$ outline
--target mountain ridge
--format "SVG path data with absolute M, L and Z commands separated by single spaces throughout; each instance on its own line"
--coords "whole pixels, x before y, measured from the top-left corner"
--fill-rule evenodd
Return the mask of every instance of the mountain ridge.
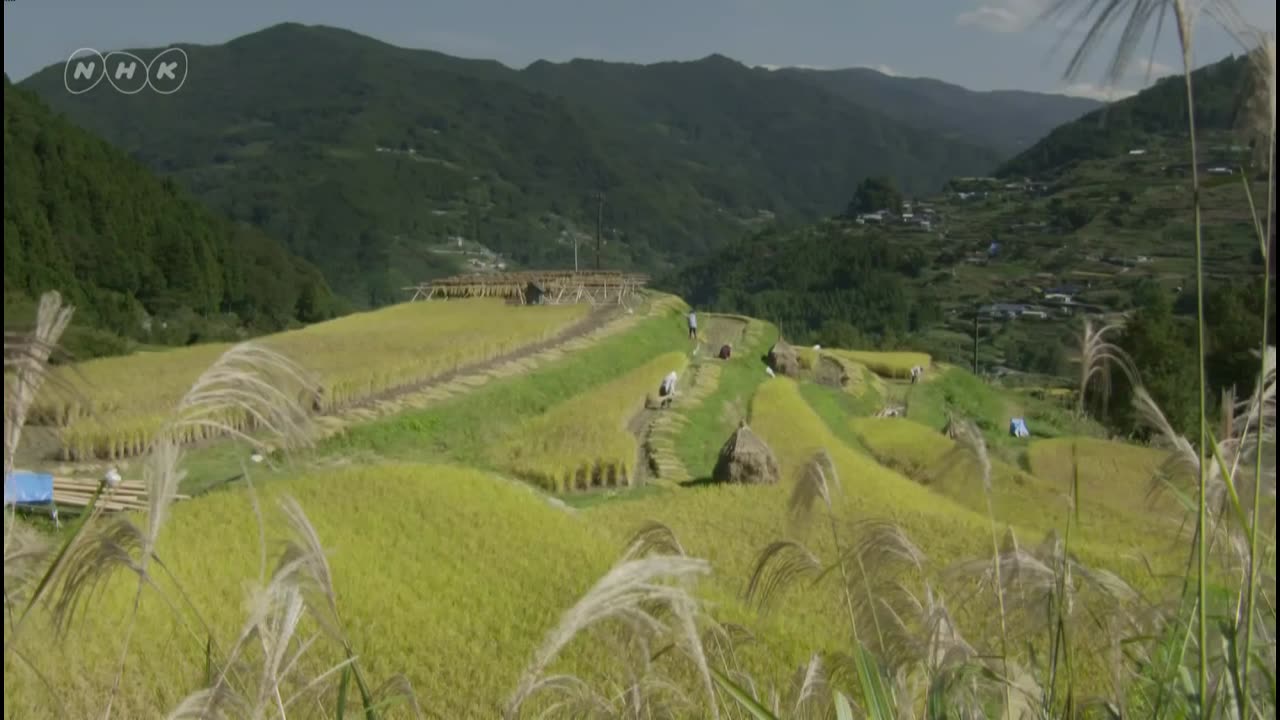
M 893 175 L 908 192 L 932 192 L 953 175 L 980 174 L 999 164 L 1001 153 L 961 138 L 948 138 L 873 110 L 815 85 L 753 68 L 716 53 L 697 61 L 631 65 L 582 60 L 562 64 L 536 63 L 518 71 L 491 60 L 464 59 L 429 50 L 404 48 L 340 28 L 285 23 L 217 45 L 187 45 L 192 73 L 182 91 L 171 96 L 123 96 L 97 90 L 74 97 L 64 91 L 61 66 L 48 67 L 22 83 L 68 116 L 237 220 L 252 222 L 322 269 L 334 288 L 361 306 L 400 300 L 399 288 L 459 268 L 433 249 L 458 237 L 478 241 L 518 265 L 571 265 L 575 238 L 592 241 L 598 221 L 605 231 L 603 261 L 618 267 L 662 272 L 706 253 L 772 217 L 815 219 L 843 208 L 858 181 L 868 176 Z M 602 214 L 597 195 L 608 195 Z
M 1005 177 L 1019 175 L 1032 176 L 1055 173 L 1075 162 L 1101 158 L 1139 148 L 1144 141 L 1154 137 L 1185 136 L 1187 132 L 1186 93 L 1183 76 L 1177 75 L 1159 79 L 1151 86 L 1138 93 L 1095 110 L 1074 121 L 1058 127 L 1034 145 L 1001 165 L 995 173 Z M 1193 71 L 1192 80 L 1196 95 L 1196 122 L 1198 131 L 1231 131 L 1239 129 L 1241 114 L 1249 97 L 1251 73 L 1249 57 L 1232 55 Z

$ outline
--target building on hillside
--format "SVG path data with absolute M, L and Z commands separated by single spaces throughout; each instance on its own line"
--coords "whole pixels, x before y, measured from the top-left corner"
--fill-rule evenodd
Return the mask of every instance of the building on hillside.
M 1029 309 L 1026 305 L 1009 303 L 995 303 L 982 307 L 979 314 L 998 319 L 1015 319 L 1022 316 Z
M 1131 156 L 1138 156 L 1145 155 L 1148 150 L 1139 148 L 1137 149 L 1132 149 L 1127 153 Z
M 1232 166 L 1206 163 L 1200 163 L 1195 167 L 1199 173 L 1220 176 L 1230 176 L 1235 174 L 1235 170 Z M 1168 165 L 1164 167 L 1164 174 L 1169 177 L 1187 177 L 1190 173 L 1191 167 L 1190 163 L 1182 163 Z
M 1081 290 L 1078 286 L 1070 285 L 1050 287 L 1044 291 L 1044 298 L 1048 301 L 1055 301 L 1069 304 L 1073 302 L 1075 297 L 1080 294 Z

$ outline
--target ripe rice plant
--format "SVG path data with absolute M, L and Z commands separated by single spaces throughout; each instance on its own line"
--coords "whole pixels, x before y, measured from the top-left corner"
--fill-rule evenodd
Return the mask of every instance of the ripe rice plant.
M 455 302 L 409 303 L 351 316 L 264 338 L 261 344 L 294 358 L 317 378 L 320 390 L 313 409 L 326 412 L 430 380 L 469 364 L 486 361 L 552 337 L 586 315 L 588 306 L 510 307 L 497 300 L 480 299 Z M 59 426 L 62 453 L 65 459 L 116 458 L 139 454 L 149 445 L 163 417 L 200 372 L 229 347 L 224 344 L 214 344 L 86 362 L 58 374 L 62 380 L 42 394 L 32 411 L 33 421 Z M 219 418 L 229 426 L 243 429 L 252 425 L 247 417 Z M 210 431 L 192 427 L 183 442 L 205 440 Z
M 893 379 L 905 379 L 910 377 L 912 368 L 918 366 L 928 369 L 932 361 L 931 356 L 926 353 L 916 352 L 887 352 L 840 350 L 828 350 L 832 355 L 862 364 L 881 377 Z
M 1117 506 L 1140 512 L 1147 510 L 1171 513 L 1179 510 L 1176 503 L 1167 494 L 1150 492 L 1150 479 L 1155 478 L 1171 457 L 1169 451 L 1151 447 L 1144 447 L 1094 438 L 1076 437 L 1032 441 L 1027 451 L 1027 464 L 1033 474 L 1061 488 L 1067 488 L 1078 482 L 1073 492 L 1084 497 L 1107 498 Z
M 670 352 L 655 358 L 627 374 L 554 406 L 544 413 L 525 422 L 508 441 L 495 448 L 492 459 L 495 463 L 553 492 L 566 492 L 594 487 L 629 485 L 632 481 L 639 447 L 636 435 L 626 425 L 643 408 L 649 395 L 654 394 L 665 375 L 670 371 L 683 372 L 690 359 L 684 352 Z
M 969 553 L 979 553 L 988 530 L 984 513 L 966 499 L 964 503 L 905 477 L 841 442 L 804 401 L 794 381 L 779 379 L 764 383 L 752 404 L 752 427 L 774 451 L 786 477 L 794 476 L 816 452 L 826 449 L 843 476 L 850 479 L 846 512 L 877 515 L 898 522 L 938 560 L 950 561 Z M 1117 553 L 1111 537 L 1092 536 L 1074 548 L 1082 558 L 1132 578 L 1147 574 L 1145 562 L 1139 557 Z M 1045 513 L 1044 497 L 1027 508 L 1001 516 L 999 520 L 1028 538 L 1043 535 L 1042 521 L 1029 515 Z M 1002 483 L 1002 466 L 1011 483 L 1018 470 L 996 463 L 991 484 Z M 1006 492 L 1012 502 L 1024 488 L 996 488 L 997 506 Z M 1065 496 L 1058 501 L 1066 508 Z
M 1133 488 L 1143 493 L 1168 452 L 1076 437 L 1068 441 L 1037 441 L 1066 451 L 1052 454 L 1053 465 L 1047 465 L 1044 447 L 1029 454 L 1041 456 L 1041 462 L 1031 461 L 1031 474 L 993 457 L 990 461 L 989 487 L 985 487 L 982 469 L 959 442 L 922 424 L 903 418 L 856 418 L 849 421 L 856 436 L 879 461 L 977 513 L 985 513 L 988 493 L 997 518 L 1013 519 L 1036 537 L 1065 526 L 1072 516 L 1093 540 L 1106 543 L 1120 553 L 1146 557 L 1148 561 L 1174 569 L 1178 556 L 1169 552 L 1170 521 L 1165 503 L 1158 509 L 1150 503 L 1134 502 Z M 1104 481 L 1097 471 L 1111 464 L 1110 445 L 1123 457 L 1139 456 L 1156 464 L 1114 465 Z M 1072 462 L 1078 462 L 1080 474 L 1092 477 L 1076 486 Z M 1070 444 L 1079 442 L 1081 449 L 1073 455 Z M 1072 513 L 1073 496 L 1078 507 Z M 1036 474 L 1037 469 L 1048 473 L 1043 476 Z
M 175 506 L 156 548 L 167 570 L 156 578 L 158 590 L 143 595 L 125 679 L 114 704 L 114 718 L 155 717 L 176 706 L 205 674 L 205 628 L 191 618 L 198 613 L 216 643 L 230 644 L 243 623 L 244 585 L 258 579 L 261 552 L 259 524 L 266 523 L 270 551 L 281 538 L 275 506 L 291 496 L 304 508 L 328 555 L 333 587 L 343 616 L 350 619 L 353 646 L 368 674 L 381 678 L 401 669 L 434 718 L 497 717 L 498 702 L 519 677 L 520 667 L 561 613 L 607 569 L 617 549 L 606 536 L 535 497 L 527 488 L 477 470 L 437 465 L 383 465 L 319 473 L 267 483 L 256 490 L 213 493 Z M 4 717 L 45 718 L 100 717 L 120 658 L 119 623 L 133 600 L 135 577 L 124 572 L 109 580 L 67 635 L 55 643 L 35 624 L 12 647 L 26 662 L 6 663 Z M 340 662 L 341 651 L 322 642 L 313 646 L 305 672 Z M 176 612 L 164 599 L 180 597 L 179 583 L 194 607 Z M 295 713 L 299 717 L 316 717 L 314 704 Z M 298 634 L 303 641 L 316 630 L 309 622 Z M 587 661 L 569 667 L 581 671 L 594 661 L 586 648 Z M 322 704 L 332 709 L 336 694 L 330 690 Z M 366 717 L 352 707 L 346 717 Z M 381 717 L 412 717 L 388 712 Z

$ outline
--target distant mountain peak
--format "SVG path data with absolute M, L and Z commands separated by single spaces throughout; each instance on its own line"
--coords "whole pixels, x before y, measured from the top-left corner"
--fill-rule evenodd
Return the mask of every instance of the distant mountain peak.
M 744 63 L 719 53 L 713 53 L 695 61 L 700 64 L 729 65 L 736 67 L 746 67 Z

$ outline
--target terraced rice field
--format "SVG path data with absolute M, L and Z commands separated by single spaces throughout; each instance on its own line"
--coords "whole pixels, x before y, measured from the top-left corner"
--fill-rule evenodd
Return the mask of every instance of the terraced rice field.
M 277 502 L 285 493 L 299 500 L 327 550 L 341 609 L 365 671 L 380 682 L 398 671 L 406 674 L 423 704 L 443 718 L 493 718 L 543 635 L 610 564 L 619 550 L 608 535 L 547 504 L 526 486 L 480 471 L 453 466 L 389 464 L 316 473 L 268 483 L 259 489 L 258 502 L 269 530 L 283 525 Z M 157 579 L 158 591 L 145 593 L 133 645 L 146 651 L 133 654 L 112 714 L 118 718 L 161 717 L 204 677 L 206 634 L 191 629 L 207 623 L 217 644 L 228 648 L 245 619 L 245 589 L 257 580 L 260 553 L 256 515 L 247 492 L 217 492 L 175 506 L 158 548 L 173 576 L 191 596 L 194 608 L 180 608 L 177 617 L 159 593 L 177 596 L 167 574 Z M 121 572 L 63 642 L 51 642 L 43 627 L 22 637 L 21 651 L 30 662 L 5 668 L 4 715 L 17 719 L 100 717 L 119 659 L 120 622 L 132 601 L 132 576 Z M 323 640 L 304 657 L 304 673 L 331 665 L 339 659 Z M 589 671 L 589 655 L 566 668 Z M 302 640 L 318 629 L 305 622 L 298 635 Z M 279 535 L 268 535 L 268 549 L 275 554 Z M 384 717 L 410 717 L 401 706 Z M 305 706 L 290 716 L 315 717 Z M 32 667 L 52 683 L 47 688 Z
M 583 319 L 590 309 L 584 305 L 513 308 L 493 299 L 442 303 L 411 303 L 351 316 L 268 337 L 261 344 L 291 358 L 316 377 L 321 390 L 317 410 L 328 412 L 409 387 L 469 364 L 490 360 L 553 337 Z M 196 378 L 231 346 L 212 344 L 161 352 L 150 352 L 80 363 L 44 392 L 33 410 L 33 422 L 58 426 L 64 459 L 121 458 L 141 452 Z M 231 425 L 248 427 L 249 418 L 224 418 Z
M 709 560 L 715 572 L 697 590 L 719 621 L 749 626 L 756 642 L 736 649 L 739 666 L 759 679 L 784 679 L 815 652 L 848 650 L 839 598 L 800 586 L 783 594 L 787 612 L 760 614 L 742 600 L 758 552 L 777 539 L 796 537 L 827 561 L 837 552 L 828 532 L 805 533 L 788 518 L 787 504 L 802 466 L 821 448 L 829 453 L 843 481 L 832 502 L 839 521 L 881 518 L 898 524 L 925 552 L 929 573 L 990 552 L 992 526 L 978 465 L 936 426 L 953 410 L 990 424 L 1005 415 L 1009 398 L 957 370 L 941 370 L 921 386 L 881 380 L 895 353 L 833 353 L 847 382 L 839 389 L 766 376 L 758 357 L 777 334 L 766 322 L 704 315 L 709 345 L 732 342 L 737 352 L 727 363 L 683 344 L 683 302 L 663 295 L 635 315 L 623 315 L 565 342 L 388 396 L 354 394 L 330 416 L 329 439 L 308 463 L 254 480 L 268 528 L 279 526 L 270 508 L 285 494 L 299 498 L 328 552 L 339 602 L 364 669 L 376 680 L 404 671 L 424 705 L 445 718 L 492 718 L 534 650 L 562 613 L 605 572 L 633 531 L 651 520 L 668 525 L 689 554 Z M 177 589 L 168 575 L 145 593 L 128 673 L 114 709 L 119 717 L 146 717 L 173 706 L 204 675 L 206 628 L 220 644 L 231 640 L 243 620 L 243 588 L 257 577 L 261 553 L 254 503 L 244 488 L 198 496 L 175 507 L 157 550 L 193 605 L 174 610 Z M 1128 484 L 1163 460 L 1157 451 L 1080 438 L 1032 441 L 1019 461 L 995 459 L 990 489 L 998 534 L 1010 528 L 1028 545 L 1068 524 L 1072 492 L 1082 499 L 1072 550 L 1083 561 L 1133 578 L 1146 575 L 1146 561 L 1164 572 L 1158 541 L 1171 535 L 1158 512 L 1134 511 L 1139 483 Z M 15 717 L 78 717 L 98 714 L 114 680 L 120 621 L 132 601 L 133 584 L 121 573 L 64 642 L 50 643 L 42 632 L 25 635 L 20 646 L 28 665 L 6 669 L 5 713 Z M 767 487 L 721 486 L 697 483 L 740 416 L 770 445 L 782 468 L 781 482 Z M 553 669 L 594 679 L 609 660 L 607 643 L 575 642 Z M 643 434 L 631 421 L 668 371 L 680 372 L 682 393 L 670 408 L 648 416 Z M 866 418 L 882 392 L 910 388 L 917 418 Z M 642 442 L 656 465 L 659 488 L 632 493 Z M 546 494 L 570 494 L 603 486 L 617 492 L 579 510 Z M 975 610 L 958 622 L 975 638 L 993 637 L 981 624 L 990 616 Z M 572 314 L 524 335 L 530 340 L 558 333 L 581 317 Z M 304 662 L 310 671 L 340 659 L 327 647 Z M 545 309 L 490 308 L 494 318 Z M 471 337 L 461 323 L 445 334 L 455 342 Z M 920 358 L 895 360 L 908 370 Z M 880 362 L 875 374 L 861 363 Z
M 644 408 L 648 396 L 656 396 L 658 387 L 667 372 L 683 372 L 690 358 L 685 352 L 672 352 L 660 356 L 614 380 L 556 405 L 543 414 L 530 419 L 519 428 L 509 440 L 494 450 L 493 463 L 554 492 L 585 491 L 593 488 L 631 485 L 639 452 L 638 440 L 628 427 L 631 417 Z
M 912 368 L 918 366 L 929 369 L 933 359 L 928 354 L 916 352 L 885 352 L 842 350 L 824 350 L 833 355 L 856 362 L 868 368 L 879 376 L 894 379 L 909 379 Z

